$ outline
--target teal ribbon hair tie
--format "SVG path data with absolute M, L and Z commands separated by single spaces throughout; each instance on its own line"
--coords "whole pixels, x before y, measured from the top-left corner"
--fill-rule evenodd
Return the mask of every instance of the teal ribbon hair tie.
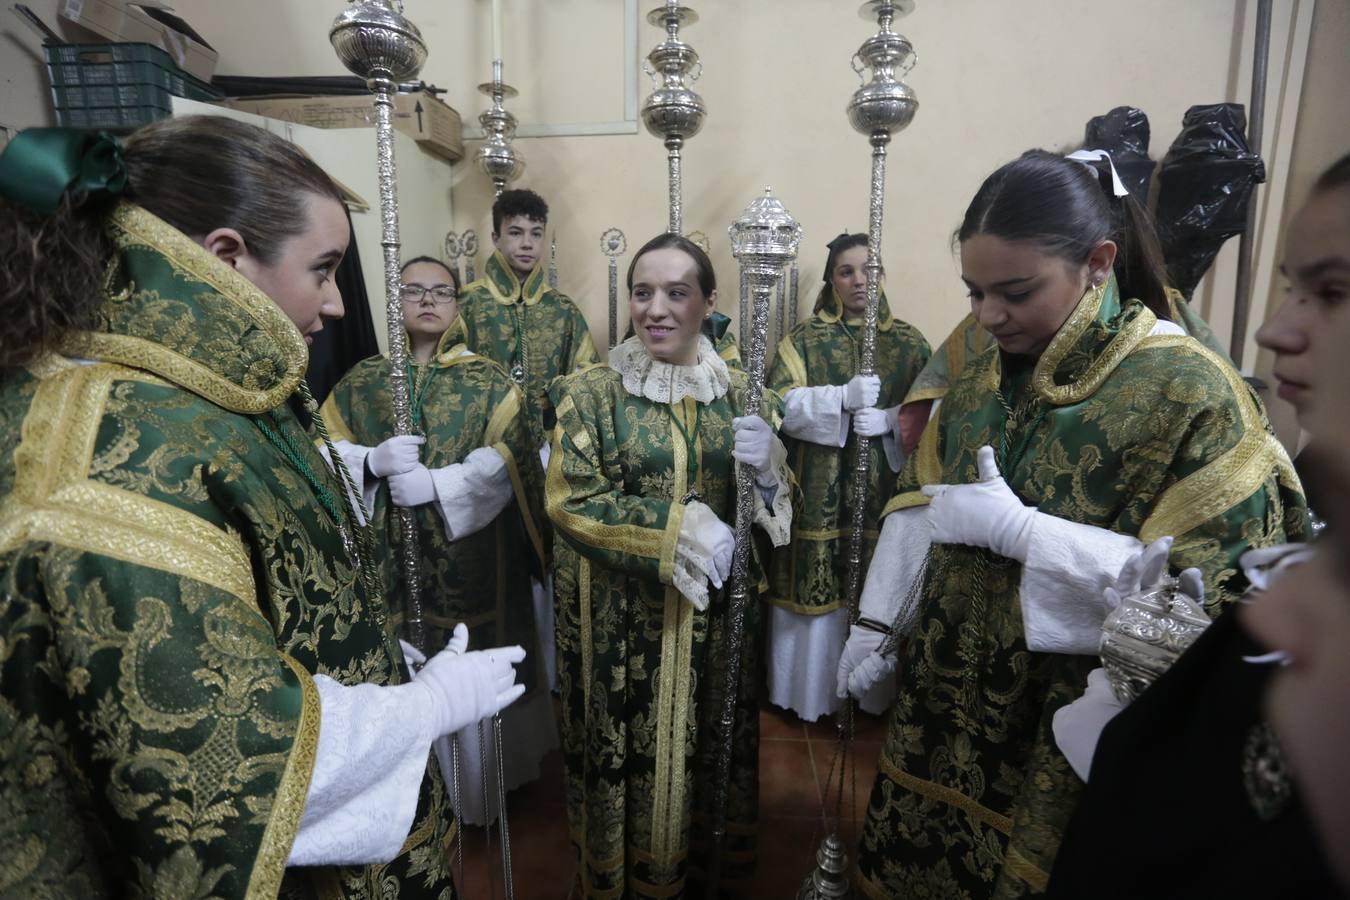
M 18 133 L 0 154 L 0 196 L 40 216 L 55 212 L 65 191 L 115 195 L 121 194 L 127 184 L 127 172 L 117 140 L 106 132 L 67 128 L 31 128 Z

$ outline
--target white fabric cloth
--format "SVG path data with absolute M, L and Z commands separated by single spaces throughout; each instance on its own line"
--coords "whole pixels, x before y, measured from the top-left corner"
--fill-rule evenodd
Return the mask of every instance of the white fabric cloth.
M 825 446 L 845 447 L 851 426 L 851 417 L 843 408 L 844 387 L 835 385 L 818 386 L 793 388 L 784 395 L 784 414 L 782 426 L 783 433 L 800 440 Z
M 507 792 L 540 778 L 542 758 L 559 744 L 551 696 L 541 690 L 502 710 L 503 783 Z M 477 726 L 470 726 L 457 733 L 461 748 L 460 765 L 460 814 L 467 824 L 478 826 L 494 823 L 498 815 L 496 761 L 492 722 L 491 718 L 481 721 L 486 756 L 480 750 Z M 433 742 L 447 789 L 447 795 L 454 803 L 454 789 L 450 756 L 450 740 L 449 735 Z M 483 778 L 486 767 L 488 789 L 486 811 L 483 799 Z
M 609 351 L 609 365 L 621 374 L 625 390 L 632 395 L 646 398 L 659 403 L 675 403 L 688 396 L 705 405 L 725 395 L 730 385 L 730 376 L 725 362 L 718 355 L 706 336 L 700 335 L 698 341 L 698 362 L 691 366 L 676 365 L 660 361 L 651 356 L 639 338 L 635 336 L 619 344 Z
M 837 711 L 842 701 L 836 694 L 836 676 L 843 647 L 849 630 L 847 609 L 839 609 L 823 615 L 807 615 L 770 605 L 769 630 L 770 653 L 767 676 L 770 703 L 791 710 L 805 721 L 813 721 Z M 895 699 L 895 679 L 884 679 L 862 697 L 860 704 L 867 713 L 878 714 L 884 712 Z
M 499 452 L 493 448 L 483 447 L 471 451 L 462 462 L 430 470 L 435 485 L 436 505 L 444 525 L 447 538 L 453 541 L 470 535 L 489 525 L 509 503 L 515 494 L 506 464 Z
M 429 694 L 411 685 L 389 687 L 367 684 L 345 686 L 321 674 L 313 677 L 320 699 L 320 726 L 319 741 L 301 823 L 286 865 L 355 865 L 386 862 L 394 858 L 405 841 L 413 823 L 419 791 L 433 737 L 433 716 L 428 714 Z
M 1029 649 L 1039 652 L 1096 655 L 1100 644 L 1102 622 L 1110 611 L 1104 596 L 1105 589 L 1115 583 L 1122 567 L 1145 546 L 1135 537 L 1037 512 L 1033 522 L 1019 589 L 1026 641 Z
M 374 504 L 380 480 L 376 478 L 366 479 L 365 459 L 371 448 L 344 440 L 334 441 L 334 448 L 341 457 L 351 475 L 356 492 L 362 498 L 359 505 L 354 497 L 349 499 L 360 521 L 364 523 L 369 521 L 374 512 Z M 332 460 L 328 458 L 327 447 L 320 451 L 331 468 L 336 472 L 336 467 Z

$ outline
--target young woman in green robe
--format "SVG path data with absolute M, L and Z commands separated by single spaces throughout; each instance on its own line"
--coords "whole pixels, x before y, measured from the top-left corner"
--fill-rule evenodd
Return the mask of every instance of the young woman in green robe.
M 910 636 L 897 676 L 898 693 L 861 835 L 859 886 L 868 897 L 1006 898 L 1042 892 L 1081 785 L 1050 733 L 1053 714 L 1078 696 L 1096 657 L 1106 606 L 1102 592 L 1146 543 L 1172 535 L 1172 569 L 1199 568 L 1212 615 L 1246 587 L 1236 560 L 1245 550 L 1300 538 L 1307 516 L 1297 479 L 1255 396 L 1230 365 L 1170 321 L 1160 258 L 1142 211 L 1112 190 L 1111 172 L 1036 150 L 995 171 L 977 193 L 958 232 L 963 277 L 975 316 L 997 341 L 957 377 L 900 478 L 865 585 L 859 625 L 854 625 L 840 665 L 839 688 L 857 696 L 896 670 L 895 652 L 884 640 L 891 630 Z
M 394 437 L 387 355 L 358 362 L 340 381 L 321 407 L 326 424 L 362 495 L 370 499 L 393 624 L 398 631 L 408 614 L 396 511 L 404 506 L 416 510 L 426 641 L 420 652 L 444 646 L 457 624 L 466 624 L 473 644 L 519 644 L 530 651 L 519 672 L 528 694 L 503 712 L 504 786 L 508 791 L 538 776 L 540 759 L 557 741 L 551 700 L 548 695 L 532 598 L 532 583 L 546 572 L 549 529 L 542 510 L 543 474 L 529 436 L 521 393 L 498 364 L 450 342 L 448 329 L 457 315 L 457 283 L 451 269 L 426 256 L 406 262 L 402 269 L 403 316 L 409 344 L 408 381 L 415 435 Z M 475 733 L 462 738 L 461 815 L 477 825 L 489 820 L 482 797 L 479 744 Z M 401 463 L 384 469 L 384 454 L 401 457 Z M 496 797 L 493 777 L 488 798 Z M 492 760 L 492 737 L 485 748 Z
M 774 553 L 770 564 L 768 680 L 769 700 L 811 722 L 836 710 L 835 675 L 848 628 L 846 592 L 848 545 L 855 505 L 853 476 L 858 436 L 872 438 L 865 518 L 864 567 L 870 560 L 881 510 L 894 492 L 895 479 L 903 460 L 898 409 L 912 381 L 928 360 L 930 347 L 918 330 L 892 316 L 884 291 L 879 299 L 873 376 L 859 376 L 863 316 L 866 309 L 868 240 L 866 234 L 841 234 L 830 243 L 825 274 L 812 316 L 795 325 L 779 346 L 768 382 L 785 403 L 783 428 L 791 468 L 799 480 L 801 498 L 790 545 Z M 867 710 L 879 714 L 890 704 L 889 682 L 868 697 Z
M 668 897 L 697 894 L 694 884 L 707 870 L 705 847 L 712 802 L 718 719 L 726 689 L 727 582 L 735 545 L 735 462 L 756 472 L 754 520 L 775 545 L 785 543 L 790 532 L 789 478 L 783 446 L 774 433 L 778 401 L 767 391 L 760 410 L 745 410 L 748 376 L 727 366 L 700 328 L 716 304 L 716 282 L 708 256 L 682 236 L 667 234 L 653 239 L 635 255 L 627 277 L 635 335 L 610 351 L 610 363 L 563 379 L 552 390 L 559 420 L 547 477 L 547 509 L 557 531 L 557 635 L 568 814 L 579 866 L 575 897 Z M 754 863 L 758 768 L 757 693 L 758 590 L 754 588 L 745 621 L 745 651 L 735 695 L 734 740 L 721 890 L 744 888 Z
M 0 158 L 0 305 L 7 325 L 0 339 L 0 816 L 0 894 L 63 897 L 454 897 L 445 848 L 455 836 L 431 742 L 494 712 L 519 695 L 511 665 L 524 655 L 517 647 L 467 653 L 462 633 L 407 683 L 385 603 L 376 553 L 340 481 L 331 475 L 285 401 L 302 387 L 310 340 L 343 306 L 332 277 L 351 237 L 338 188 L 306 155 L 276 135 L 221 117 L 187 117 L 148 125 L 119 145 L 105 134 L 38 128 L 15 136 Z

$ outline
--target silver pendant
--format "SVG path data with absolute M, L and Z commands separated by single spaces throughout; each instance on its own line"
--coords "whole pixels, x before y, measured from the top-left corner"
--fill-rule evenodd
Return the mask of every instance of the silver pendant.
M 511 368 L 510 373 L 511 379 L 517 384 L 522 386 L 525 382 L 525 370 L 523 366 L 518 363 Z
M 340 538 L 345 551 L 349 559 L 355 567 L 360 565 L 357 557 L 356 544 L 353 535 L 345 524 L 339 524 L 338 529 Z

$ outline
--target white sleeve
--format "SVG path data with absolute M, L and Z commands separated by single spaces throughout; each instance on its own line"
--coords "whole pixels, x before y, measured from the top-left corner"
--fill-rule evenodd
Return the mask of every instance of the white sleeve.
M 789 390 L 784 397 L 784 415 L 782 425 L 782 432 L 797 439 L 826 446 L 842 447 L 846 444 L 851 424 L 851 416 L 843 410 L 844 386 L 826 385 L 813 387 L 800 387 Z
M 374 502 L 380 479 L 374 478 L 366 479 L 365 461 L 372 448 L 344 440 L 334 441 L 334 447 L 342 458 L 352 478 L 356 492 L 361 496 L 364 508 L 358 508 L 353 498 L 352 505 L 363 524 L 369 521 L 374 512 Z M 335 468 L 331 460 L 328 460 L 330 467 Z M 327 452 L 323 453 L 327 460 Z
M 1033 651 L 1087 655 L 1096 655 L 1100 644 L 1101 626 L 1108 612 L 1103 593 L 1106 587 L 1114 584 L 1125 562 L 1145 546 L 1137 538 L 1046 514 L 1036 513 L 1031 531 L 1020 587 L 1020 596 L 1027 647 Z
M 900 620 L 902 634 L 910 629 L 921 598 L 916 584 L 922 577 L 932 537 L 927 504 L 897 511 L 885 517 L 865 580 L 858 610 L 862 616 L 887 625 Z
M 436 505 L 445 526 L 447 538 L 452 541 L 472 534 L 493 522 L 510 501 L 514 493 L 509 471 L 500 453 L 491 448 L 478 448 L 470 453 L 462 463 L 430 470 L 436 491 Z
M 313 676 L 321 704 L 319 741 L 301 823 L 287 862 L 287 866 L 358 865 L 389 862 L 398 854 L 413 824 L 419 793 L 434 737 L 425 705 L 411 699 L 422 695 L 402 691 L 403 686 L 343 685 L 323 675 Z
M 882 437 L 882 446 L 888 464 L 893 472 L 898 473 L 902 470 L 905 460 L 902 444 L 902 439 L 899 422 L 900 405 L 885 409 L 890 427 Z

